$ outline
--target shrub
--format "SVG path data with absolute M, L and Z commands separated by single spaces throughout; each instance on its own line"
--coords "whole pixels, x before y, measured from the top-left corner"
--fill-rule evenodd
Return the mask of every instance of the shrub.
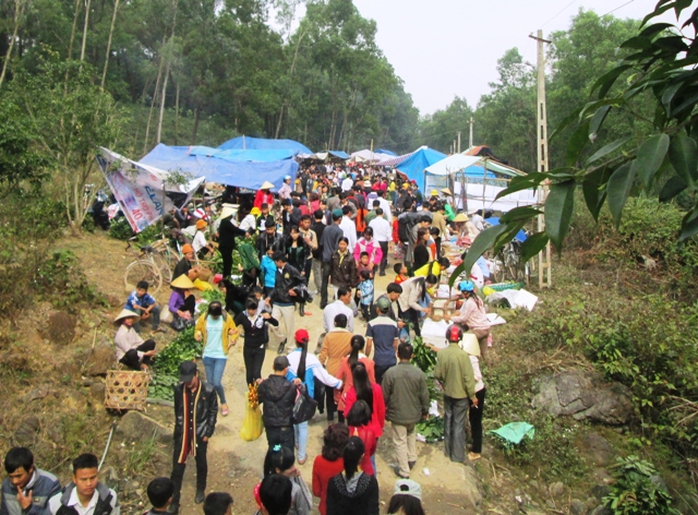
M 114 238 L 120 240 L 125 241 L 131 238 L 134 234 L 126 218 L 122 216 L 112 220 L 109 230 L 109 235 Z
M 626 458 L 617 458 L 613 472 L 616 482 L 612 485 L 610 494 L 604 497 L 604 505 L 617 515 L 643 515 L 647 514 L 660 515 L 679 515 L 679 511 L 671 508 L 671 498 L 665 485 L 652 464 L 635 456 L 630 456 Z

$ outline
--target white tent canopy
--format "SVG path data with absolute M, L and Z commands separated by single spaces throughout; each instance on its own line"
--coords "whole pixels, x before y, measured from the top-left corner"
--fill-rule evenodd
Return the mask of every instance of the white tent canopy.
M 384 160 L 393 157 L 387 154 L 373 152 L 369 149 L 365 149 L 358 151 L 351 154 L 351 160 L 355 162 L 368 162 L 370 163 Z
M 514 168 L 504 165 L 484 156 L 472 156 L 461 153 L 459 154 L 454 154 L 426 168 L 426 173 L 436 175 L 450 175 L 466 170 L 472 166 L 477 165 L 481 166 L 485 169 L 493 172 L 509 176 L 525 175 L 525 173 Z

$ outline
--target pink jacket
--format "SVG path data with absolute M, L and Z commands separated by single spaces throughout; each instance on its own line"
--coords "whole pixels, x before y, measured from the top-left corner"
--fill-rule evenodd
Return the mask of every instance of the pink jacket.
M 361 237 L 357 242 L 354 248 L 354 260 L 358 263 L 360 260 L 360 256 L 362 252 L 367 252 L 369 255 L 369 262 L 373 262 L 376 265 L 380 265 L 383 255 L 383 253 L 379 243 L 374 238 L 370 241 L 366 241 L 364 237 Z

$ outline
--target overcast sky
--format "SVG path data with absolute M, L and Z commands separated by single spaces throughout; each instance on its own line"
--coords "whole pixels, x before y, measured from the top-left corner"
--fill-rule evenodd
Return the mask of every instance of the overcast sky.
M 567 29 L 579 9 L 592 10 L 601 15 L 612 12 L 615 17 L 641 19 L 654 8 L 658 0 L 608 0 L 534 0 L 529 2 L 517 0 L 353 0 L 363 17 L 376 20 L 378 29 L 377 43 L 404 82 L 406 91 L 411 95 L 422 116 L 444 108 L 457 96 L 466 98 L 469 105 L 476 107 L 480 96 L 489 92 L 489 83 L 497 80 L 496 63 L 509 48 L 517 47 L 524 58 L 532 63 L 536 62 L 536 42 L 527 36 L 541 28 L 546 36 L 555 31 Z

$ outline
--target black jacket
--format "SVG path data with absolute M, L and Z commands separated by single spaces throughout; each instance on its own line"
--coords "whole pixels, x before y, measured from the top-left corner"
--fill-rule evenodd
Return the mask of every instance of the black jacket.
M 284 252 L 283 237 L 279 235 L 276 232 L 271 236 L 266 233 L 266 231 L 262 231 L 258 237 L 257 242 L 257 247 L 258 253 L 260 260 L 261 260 L 270 248 L 276 251 L 278 250 Z
M 281 272 L 277 268 L 274 289 L 272 292 L 271 297 L 272 302 L 282 304 L 291 304 L 295 302 L 296 298 L 289 295 L 289 290 L 305 283 L 305 279 L 297 269 L 287 263 Z
M 258 401 L 264 405 L 263 414 L 263 422 L 265 427 L 290 427 L 292 424 L 292 416 L 297 390 L 296 386 L 284 377 L 272 374 L 258 386 Z
M 315 233 L 317 237 L 318 244 L 318 248 L 312 251 L 312 255 L 314 259 L 322 260 L 323 248 L 322 244 L 320 242 L 325 228 L 325 224 L 321 222 L 315 223 L 310 227 Z
M 236 246 L 235 238 L 239 236 L 244 237 L 245 233 L 246 232 L 235 226 L 232 222 L 232 215 L 221 220 L 219 225 L 218 232 L 219 236 L 218 239 L 219 247 L 225 249 L 234 249 Z
M 257 349 L 261 347 L 269 341 L 268 332 L 268 324 L 275 326 L 279 325 L 278 321 L 272 317 L 265 319 L 259 314 L 252 323 L 245 312 L 238 313 L 234 320 L 237 326 L 244 328 L 244 347 Z
M 377 481 L 375 476 L 359 472 L 361 475 L 358 479 L 358 483 L 354 491 L 350 493 L 347 489 L 346 479 L 342 473 L 333 477 L 328 484 L 326 515 L 352 515 L 356 514 L 369 515 L 379 515 L 379 490 Z
M 216 423 L 218 410 L 218 404 L 217 395 L 213 386 L 205 382 L 201 381 L 202 385 L 201 393 L 196 406 L 196 433 L 198 438 L 208 437 L 209 438 L 213 435 Z M 174 386 L 175 425 L 174 434 L 175 448 L 180 447 L 183 434 L 184 415 L 183 396 L 183 391 L 184 385 L 180 383 Z
M 289 236 L 286 240 L 285 245 L 288 264 L 292 266 L 300 271 L 304 270 L 307 259 L 311 257 L 310 249 L 301 236 L 299 238 L 297 247 L 292 247 L 292 238 Z
M 340 256 L 339 251 L 335 251 L 332 255 L 331 259 L 330 270 L 331 281 L 333 286 L 338 287 L 344 286 L 350 289 L 358 285 L 358 274 L 355 261 L 351 252 L 347 251 L 347 255 L 343 259 L 340 265 Z
M 98 493 L 98 499 L 94 511 L 94 515 L 109 515 L 113 510 L 111 503 L 112 503 L 113 497 L 112 493 L 108 487 L 102 483 L 98 483 L 96 489 Z M 67 505 L 70 499 L 72 492 L 76 487 L 74 483 L 70 482 L 60 493 L 55 495 L 60 495 L 60 508 L 56 511 L 56 515 L 77 515 L 78 513 L 76 509 Z M 118 506 L 118 501 L 115 501 L 115 506 Z

